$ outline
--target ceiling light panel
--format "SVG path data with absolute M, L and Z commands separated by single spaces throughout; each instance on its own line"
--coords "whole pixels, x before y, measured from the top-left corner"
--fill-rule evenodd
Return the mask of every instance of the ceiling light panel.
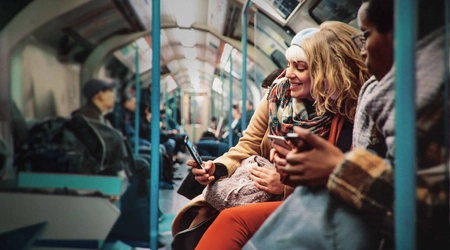
M 166 46 L 164 45 L 169 45 L 169 40 L 165 31 L 166 30 L 161 29 L 160 32 L 160 43 L 161 47 Z
M 214 74 L 215 68 L 211 63 L 204 63 L 204 67 L 203 68 L 205 73 L 212 75 Z
M 178 33 L 177 36 L 178 40 L 180 41 L 183 46 L 188 47 L 193 47 L 196 43 L 196 33 L 194 30 L 190 29 L 178 29 L 177 32 Z
M 193 24 L 195 20 L 194 6 L 194 1 L 192 0 L 172 0 L 172 9 L 175 16 L 177 25 L 180 27 L 189 28 Z
M 197 49 L 194 47 L 185 47 L 183 49 L 184 51 L 184 55 L 186 59 L 191 60 L 196 59 L 197 57 Z
M 177 87 L 177 84 L 171 75 L 169 75 L 165 77 L 166 86 L 166 90 L 167 92 L 171 92 L 173 90 Z
M 226 43 L 225 43 L 222 53 L 220 61 L 222 65 L 226 63 L 228 60 L 231 52 L 233 48 L 230 44 Z
M 222 94 L 222 87 L 223 83 L 220 79 L 216 77 L 213 82 L 212 87 L 213 90 L 220 94 Z
M 162 46 L 160 51 L 161 55 L 161 59 L 162 58 L 164 62 L 167 62 L 173 59 L 174 57 L 174 53 L 172 47 L 168 45 L 167 45 L 163 47 Z
M 180 70 L 180 66 L 177 60 L 171 60 L 173 61 L 169 61 L 166 66 L 167 66 L 167 67 L 170 71 L 170 72 L 174 73 L 179 71 Z
M 208 25 L 216 30 L 221 34 L 223 33 L 225 26 L 226 15 L 228 6 L 228 1 L 227 1 L 208 0 Z

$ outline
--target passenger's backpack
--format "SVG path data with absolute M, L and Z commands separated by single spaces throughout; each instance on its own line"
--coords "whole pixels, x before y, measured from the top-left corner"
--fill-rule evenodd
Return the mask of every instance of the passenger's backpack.
M 48 119 L 33 126 L 29 132 L 29 138 L 15 155 L 15 164 L 20 171 L 64 173 L 89 174 L 97 174 L 114 175 L 129 165 L 132 159 L 132 155 L 127 154 L 123 137 L 118 131 L 106 125 L 95 121 L 89 120 L 82 116 L 75 116 L 71 118 L 53 117 Z
M 166 181 L 164 182 L 172 183 L 173 181 L 174 170 L 173 161 L 169 155 L 167 154 L 162 154 L 162 169 L 160 169 L 161 173 L 161 180 Z

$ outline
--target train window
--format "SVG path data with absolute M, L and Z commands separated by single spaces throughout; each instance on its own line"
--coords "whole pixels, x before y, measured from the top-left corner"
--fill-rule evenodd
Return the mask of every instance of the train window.
M 348 23 L 352 20 L 356 18 L 357 12 L 361 4 L 361 0 L 348 0 L 344 1 L 338 0 L 321 0 L 314 4 L 313 6 L 309 11 L 312 18 L 319 24 L 325 21 L 332 20 L 336 21 L 340 21 Z
M 270 56 L 272 60 L 277 66 L 279 68 L 285 68 L 287 64 L 287 61 L 284 53 L 279 50 L 275 50 Z
M 286 24 L 288 20 L 291 16 L 306 0 L 252 0 L 257 5 L 267 14 L 282 24 Z

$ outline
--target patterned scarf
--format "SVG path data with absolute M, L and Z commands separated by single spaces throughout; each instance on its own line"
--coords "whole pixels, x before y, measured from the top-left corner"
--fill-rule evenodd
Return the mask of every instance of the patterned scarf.
M 283 136 L 293 131 L 293 126 L 299 126 L 308 129 L 312 132 L 321 136 L 327 139 L 333 116 L 330 112 L 321 117 L 317 116 L 314 107 L 312 107 L 312 111 L 307 109 L 307 105 L 313 105 L 306 100 L 299 100 L 295 98 L 291 98 L 290 89 L 289 91 L 290 85 L 288 78 L 285 77 L 285 72 L 283 72 L 274 82 L 271 87 L 268 95 L 269 107 L 269 124 L 270 134 Z

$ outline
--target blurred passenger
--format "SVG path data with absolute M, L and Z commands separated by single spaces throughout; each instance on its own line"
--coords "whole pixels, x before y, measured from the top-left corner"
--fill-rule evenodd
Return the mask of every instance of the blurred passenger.
M 197 143 L 197 147 L 198 153 L 202 156 L 207 156 L 218 157 L 226 152 L 230 149 L 229 142 L 229 138 L 232 133 L 232 146 L 235 146 L 238 142 L 241 135 L 241 114 L 238 105 L 232 105 L 232 114 L 233 120 L 231 124 L 231 132 L 227 131 L 223 134 L 221 138 L 217 140 L 213 138 L 211 139 L 201 140 Z
M 286 53 L 288 64 L 286 71 L 272 86 L 268 94 L 268 104 L 262 104 L 269 116 L 269 128 L 261 127 L 260 131 L 252 131 L 250 126 L 248 133 L 256 142 L 257 135 L 268 132 L 277 135 L 285 135 L 292 131 L 294 127 L 302 127 L 338 147 L 340 151 L 350 150 L 353 124 L 358 94 L 364 82 L 369 78 L 369 74 L 350 36 L 358 34 L 358 30 L 344 23 L 338 22 L 324 22 L 319 29 L 308 29 L 299 33 L 293 40 Z M 378 235 L 372 235 L 369 227 L 365 225 L 362 218 L 342 202 L 329 195 L 320 178 L 312 189 L 306 189 L 300 195 L 308 208 L 302 212 L 311 219 L 302 221 L 291 217 L 292 211 L 286 211 L 286 216 L 293 222 L 311 228 L 301 236 L 303 243 L 298 245 L 295 249 L 329 249 L 337 241 L 343 249 L 351 249 L 350 246 L 360 249 L 367 246 L 378 246 Z M 241 249 L 244 245 L 276 208 L 281 205 L 283 201 L 273 201 L 230 208 L 222 211 L 203 236 L 196 249 L 208 249 L 215 244 L 220 249 Z M 280 181 L 287 177 L 267 168 L 253 167 L 250 177 L 258 188 L 269 193 L 288 195 L 286 188 Z M 293 149 L 297 149 L 297 145 L 287 148 L 273 144 L 272 156 L 277 157 L 276 165 L 283 165 L 282 158 Z M 345 220 L 347 224 L 337 226 L 331 230 L 339 230 L 340 234 L 327 233 L 326 230 L 338 219 Z M 359 237 L 365 240 L 357 242 L 349 240 L 345 244 L 339 241 L 344 237 Z M 225 225 L 229 230 L 228 236 L 217 235 L 219 228 Z M 266 247 L 263 249 L 294 249 L 293 245 L 285 248 L 280 246 L 275 248 Z M 358 232 L 353 232 L 350 236 L 347 228 L 359 228 Z M 276 242 L 277 237 L 285 239 L 278 235 L 270 239 Z M 287 228 L 284 237 L 291 232 Z
M 329 191 L 369 219 L 369 223 L 383 236 L 382 249 L 394 249 L 394 229 L 393 220 L 394 190 L 393 169 L 395 161 L 395 78 L 393 33 L 394 7 L 394 0 L 371 0 L 363 3 L 358 13 L 358 24 L 363 32 L 354 38 L 369 69 L 378 81 L 367 81 L 360 94 L 353 136 L 353 150 L 344 154 L 327 142 L 303 129 L 296 127 L 295 132 L 313 149 L 302 152 L 291 152 L 286 157 L 287 165 L 278 168 L 288 175 L 285 180 L 294 186 L 308 186 L 320 179 L 326 183 Z M 409 215 L 417 217 L 417 249 L 450 249 L 450 228 L 449 221 L 448 184 L 444 183 L 448 175 L 443 166 L 449 162 L 446 158 L 448 138 L 442 135 L 448 130 L 445 124 L 446 115 L 444 111 L 448 103 L 448 92 L 443 96 L 445 69 L 442 59 L 449 60 L 449 54 L 444 54 L 444 46 L 446 39 L 443 24 L 444 17 L 443 2 L 433 3 L 427 1 L 419 1 L 419 5 L 427 8 L 420 9 L 416 64 L 417 156 L 419 182 L 417 186 L 417 215 Z M 287 200 L 265 223 L 249 242 L 244 249 L 268 248 L 272 249 L 293 247 L 298 248 L 307 231 L 288 222 L 293 220 L 285 215 L 294 209 L 300 212 L 298 204 L 304 203 L 295 194 L 302 189 L 298 187 L 291 199 Z M 284 235 L 287 228 L 290 232 L 285 241 L 288 245 L 266 238 L 275 235 Z M 426 150 L 428 146 L 441 148 L 431 154 Z M 310 213 L 306 213 L 300 218 L 306 220 Z M 347 239 L 361 240 L 353 235 Z M 430 169 L 434 174 L 426 176 Z M 316 236 L 311 238 L 315 240 L 319 240 Z
M 104 118 L 107 113 L 111 111 L 114 106 L 115 96 L 114 89 L 116 85 L 115 83 L 109 83 L 105 81 L 98 79 L 91 79 L 85 83 L 82 89 L 82 92 L 86 99 L 87 103 L 78 109 L 72 112 L 72 116 L 80 114 L 86 117 L 86 118 L 96 120 L 111 126 L 110 122 Z
M 251 101 L 247 100 L 246 103 L 246 120 L 245 127 L 248 127 L 249 122 L 250 124 L 251 119 L 253 116 L 255 112 L 253 104 Z M 243 111 L 243 106 L 242 99 L 239 103 L 239 109 L 242 115 Z M 241 138 L 244 134 L 246 129 L 242 130 L 242 122 L 241 123 L 241 128 L 240 128 L 242 131 L 241 136 Z
M 152 115 L 150 107 L 146 102 L 141 102 L 140 105 L 140 112 L 139 137 L 142 139 L 149 141 L 151 143 L 152 132 L 151 129 L 151 121 Z M 165 134 L 160 132 L 160 144 L 164 145 L 166 150 L 166 153 L 170 156 L 171 160 L 173 158 L 175 146 L 176 142 Z M 133 122 L 133 128 L 134 126 L 134 119 Z
M 216 117 L 212 117 L 211 120 L 210 125 L 204 133 L 203 131 L 203 133 L 199 140 L 218 140 L 218 138 L 216 136 L 217 123 L 217 119 Z
M 168 136 L 160 132 L 160 147 L 164 147 L 164 151 L 167 156 L 165 159 L 163 155 L 163 169 L 162 167 L 161 172 L 160 189 L 173 189 L 173 182 L 172 184 L 173 176 L 173 164 L 172 160 L 174 156 L 174 151 L 176 143 L 174 139 L 169 138 Z M 139 137 L 144 140 L 146 140 L 151 144 L 152 133 L 151 122 L 152 115 L 150 107 L 146 102 L 140 102 L 140 112 Z
M 116 108 L 118 119 L 115 123 L 119 127 L 115 127 L 118 129 L 124 134 L 130 143 L 133 148 L 135 145 L 135 128 L 134 123 L 135 125 L 136 100 L 135 96 L 130 92 L 125 92 L 122 96 L 120 102 L 120 106 Z M 151 147 L 151 143 L 148 138 L 143 138 L 141 134 L 138 138 L 138 146 L 141 147 L 147 147 L 145 148 Z M 140 117 L 140 124 L 144 122 L 141 119 L 144 119 L 145 115 Z
M 164 107 L 160 109 L 160 112 L 161 134 L 175 141 L 175 143 L 173 151 L 173 159 L 174 164 L 181 164 L 185 162 L 178 156 L 179 151 L 180 152 L 184 152 L 184 138 L 186 135 L 185 133 L 181 133 L 180 129 L 180 125 L 170 116 L 167 116 Z
M 285 69 L 284 68 L 280 68 L 273 71 L 262 81 L 261 86 L 263 90 L 263 95 L 266 95 L 272 85 L 274 81 L 278 76 L 282 74 Z

